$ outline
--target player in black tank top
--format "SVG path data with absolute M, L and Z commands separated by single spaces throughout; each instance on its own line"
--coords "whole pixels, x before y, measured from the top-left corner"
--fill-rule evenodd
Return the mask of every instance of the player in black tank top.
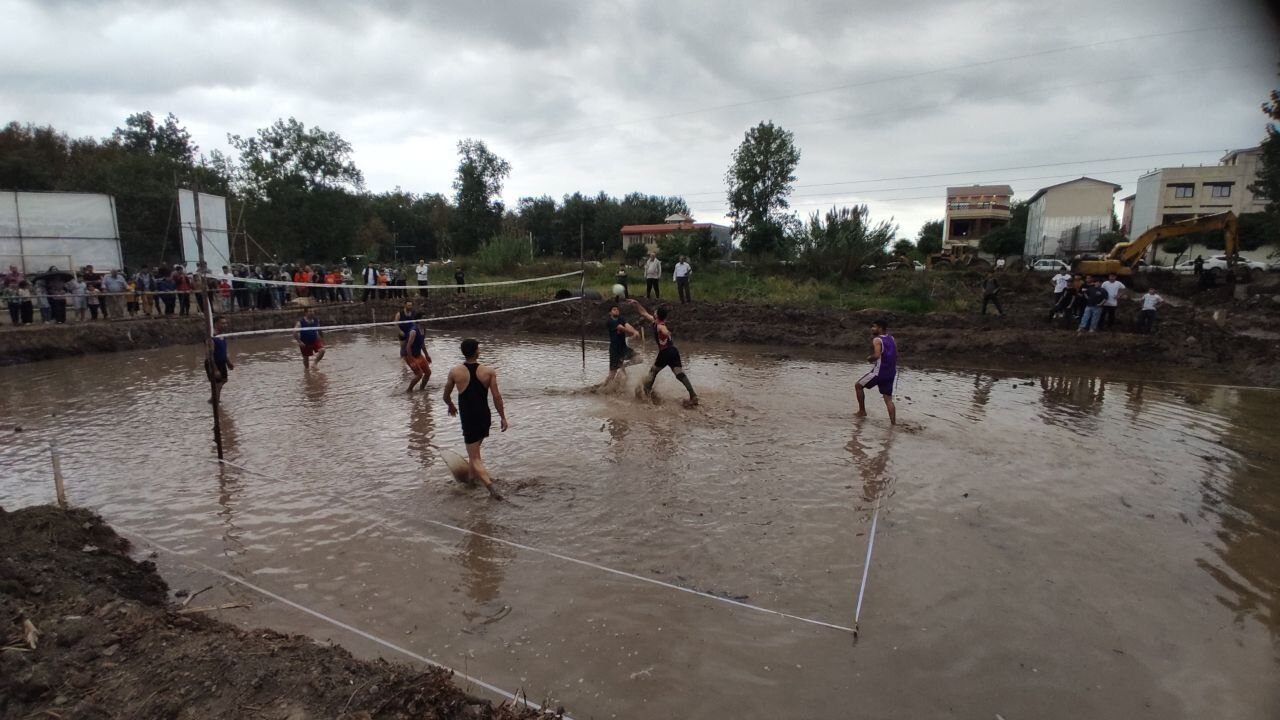
M 488 436 L 492 422 L 489 404 L 490 391 L 501 421 L 501 430 L 505 432 L 508 426 L 503 399 L 498 387 L 496 371 L 478 362 L 478 340 L 466 339 L 460 344 L 465 362 L 450 370 L 444 391 L 444 399 L 450 415 L 460 417 L 472 479 L 478 479 L 495 499 L 501 499 L 481 458 L 481 444 Z M 466 383 L 459 395 L 458 406 L 454 405 L 452 394 L 455 386 Z
M 682 367 L 682 360 L 667 328 L 666 321 L 669 311 L 666 306 L 660 306 L 656 311 L 656 316 L 648 313 L 635 299 L 630 301 L 641 315 L 655 326 L 655 337 L 659 350 L 654 363 L 641 387 L 637 389 L 637 395 L 652 396 L 652 389 L 658 375 L 662 369 L 669 367 L 676 378 L 688 390 L 689 398 L 683 405 L 690 407 L 698 405 L 698 397 Z

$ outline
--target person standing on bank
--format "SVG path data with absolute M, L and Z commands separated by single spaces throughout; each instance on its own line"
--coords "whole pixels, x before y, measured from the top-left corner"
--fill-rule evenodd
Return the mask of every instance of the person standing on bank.
M 1124 293 L 1125 287 L 1123 283 L 1119 281 L 1116 273 L 1111 273 L 1108 280 L 1100 284 L 1102 289 L 1106 291 L 1107 297 L 1102 306 L 1100 325 L 1101 329 L 1106 329 L 1114 325 L 1119 301 Z
M 994 304 L 999 315 L 1003 317 L 1003 311 L 999 301 L 1000 284 L 993 273 L 989 273 L 982 283 L 983 296 L 982 303 L 982 314 L 986 316 L 988 304 Z
M 378 273 L 376 268 L 371 264 L 366 266 L 363 272 L 364 287 L 362 295 L 362 302 L 367 302 L 374 291 L 378 284 Z
M 661 262 L 657 257 L 656 253 L 651 252 L 645 264 L 644 268 L 646 283 L 646 298 L 651 298 L 660 299 L 660 289 L 659 285 L 661 274 Z
M 458 265 L 455 271 L 454 276 L 457 287 L 456 292 L 457 295 L 465 294 L 465 269 L 460 265 Z
M 494 405 L 500 417 L 502 433 L 508 430 L 509 426 L 502 397 L 498 387 L 497 372 L 493 368 L 480 364 L 478 357 L 479 344 L 477 340 L 469 338 L 462 341 L 460 348 L 465 361 L 449 371 L 443 394 L 449 415 L 460 417 L 472 480 L 479 480 L 494 499 L 501 500 L 481 456 L 481 444 L 488 436 L 492 424 L 488 396 L 492 393 Z M 459 390 L 458 406 L 454 405 L 452 396 L 455 385 Z
M 1155 324 L 1158 306 L 1162 304 L 1164 300 L 1156 291 L 1154 287 L 1149 287 L 1147 293 L 1141 297 L 1141 306 L 1138 331 L 1141 334 L 1150 334 L 1153 330 Z
M 673 279 L 676 284 L 680 301 L 682 304 L 691 302 L 691 298 L 689 286 L 690 278 L 692 270 L 687 256 L 682 256 L 679 262 L 675 265 L 673 273 Z
M 429 291 L 427 287 L 429 284 L 429 264 L 423 259 L 421 259 L 415 269 L 416 280 L 419 287 L 418 293 L 421 297 L 425 298 L 429 296 Z
M 625 264 L 620 264 L 617 272 L 615 276 L 615 283 L 622 286 L 623 290 L 622 295 L 623 299 L 629 299 L 629 280 Z

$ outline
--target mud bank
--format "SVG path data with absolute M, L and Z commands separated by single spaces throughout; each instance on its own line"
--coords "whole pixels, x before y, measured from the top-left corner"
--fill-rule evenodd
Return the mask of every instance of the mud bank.
M 1078 336 L 1068 322 L 1048 321 L 1040 294 L 1007 296 L 1004 317 L 964 313 L 913 314 L 866 310 L 853 312 L 737 303 L 697 303 L 673 306 L 670 323 L 677 340 L 757 344 L 777 347 L 834 349 L 859 355 L 869 348 L 867 327 L 874 318 L 888 319 L 907 363 L 963 364 L 1015 368 L 1024 363 L 1114 365 L 1118 370 L 1171 368 L 1200 370 L 1222 377 L 1224 381 L 1280 386 L 1280 304 L 1194 306 L 1188 303 L 1163 308 L 1155 335 L 1133 334 L 1136 311 L 1132 302 L 1121 311 L 1116 330 Z M 87 354 L 200 343 L 204 335 L 202 318 L 115 321 L 75 325 L 8 329 L 0 334 L 0 366 Z M 609 303 L 589 301 L 586 306 L 570 303 L 501 314 L 433 322 L 432 327 L 451 330 L 471 329 L 576 336 L 582 331 L 591 339 L 601 339 Z M 395 301 L 317 306 L 317 315 L 324 324 L 388 321 L 399 307 Z M 425 311 L 432 316 L 456 315 L 525 305 L 531 301 L 497 298 L 432 300 Z M 276 328 L 292 324 L 296 310 L 286 310 L 230 315 L 233 331 Z M 658 303 L 643 301 L 652 310 Z
M 92 512 L 40 506 L 0 514 L 0 597 L 5 648 L 0 649 L 0 718 L 53 717 L 76 718 L 289 718 L 421 718 L 506 720 L 551 717 L 522 707 L 496 706 L 463 693 L 443 670 L 357 660 L 340 647 L 318 645 L 312 639 L 264 630 L 244 631 L 201 614 L 179 614 L 153 564 L 130 559 L 129 544 Z

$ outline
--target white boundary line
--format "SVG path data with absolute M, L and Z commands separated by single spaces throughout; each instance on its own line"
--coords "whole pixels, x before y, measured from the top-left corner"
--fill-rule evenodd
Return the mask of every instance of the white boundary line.
M 337 619 L 254 584 L 236 575 L 223 571 L 197 560 L 187 557 L 134 529 L 113 523 L 115 528 L 126 534 L 134 536 L 169 554 L 178 558 L 180 563 L 189 563 L 239 585 L 310 615 L 316 618 L 425 664 L 443 669 L 468 682 L 474 684 L 515 703 L 522 703 L 540 712 L 546 712 L 542 706 L 477 678 L 457 671 L 452 668 Z M 564 715 L 565 720 L 573 720 L 568 715 Z
M 872 556 L 879 512 L 881 495 L 878 494 L 873 512 L 866 556 L 857 598 L 853 634 L 857 638 L 861 612 Z
M 320 326 L 313 329 L 323 332 L 360 329 L 383 326 L 399 325 L 405 322 L 420 323 L 427 323 L 475 317 L 529 309 L 582 300 L 582 297 L 572 297 L 508 308 L 455 315 L 441 316 L 400 321 L 392 321 L 324 326 Z M 293 326 L 286 327 L 232 332 L 218 336 L 227 338 L 284 333 L 294 333 L 299 331 Z
M 443 290 L 461 288 L 474 288 L 516 285 L 564 278 L 583 274 L 582 269 L 555 275 L 523 279 L 477 283 L 430 285 L 367 285 L 318 283 L 271 280 L 210 273 L 208 277 L 218 280 L 239 281 L 249 284 L 275 286 L 323 288 L 342 288 L 354 290 L 404 290 L 427 289 Z
M 435 520 L 420 518 L 414 519 L 456 532 L 484 539 L 515 548 L 535 553 L 635 580 L 686 593 L 745 609 L 773 615 L 787 619 L 855 634 L 854 628 L 796 615 L 751 604 L 680 586 L 575 558 L 552 551 L 542 549 L 505 539 L 477 532 Z M 229 461 L 210 458 L 209 462 L 222 464 L 249 473 L 280 482 L 280 478 Z

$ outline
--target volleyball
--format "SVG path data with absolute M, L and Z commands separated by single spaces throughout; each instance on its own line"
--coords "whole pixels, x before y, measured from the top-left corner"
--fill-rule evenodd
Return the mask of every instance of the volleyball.
M 622 298 L 626 293 L 626 288 L 621 284 L 614 284 L 612 288 L 612 293 L 614 298 Z

